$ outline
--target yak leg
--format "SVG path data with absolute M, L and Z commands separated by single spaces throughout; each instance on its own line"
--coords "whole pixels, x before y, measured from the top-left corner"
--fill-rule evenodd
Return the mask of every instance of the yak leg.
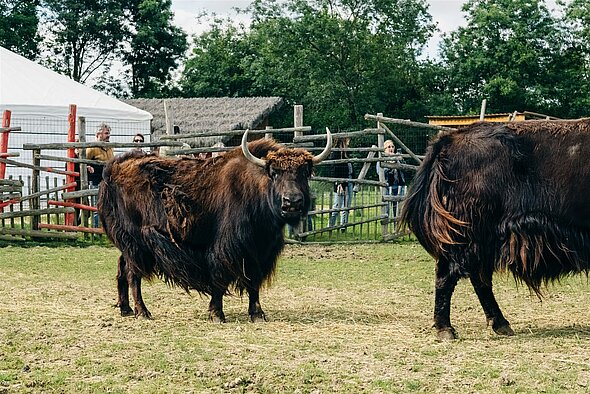
M 216 323 L 225 323 L 226 321 L 225 316 L 223 310 L 223 297 L 226 291 L 225 289 L 220 289 L 216 288 L 212 290 L 211 299 L 209 305 L 209 321 Z
M 131 288 L 132 293 L 134 300 L 135 313 L 135 317 L 143 317 L 151 320 L 151 314 L 145 305 L 142 298 L 141 289 L 141 276 L 133 274 L 132 272 L 128 272 L 127 276 L 128 282 Z
M 259 286 L 255 288 L 253 287 L 248 287 L 249 301 L 249 307 L 248 311 L 250 316 L 250 320 L 254 323 L 267 321 L 264 312 L 261 307 L 259 300 Z
M 451 340 L 456 338 L 456 333 L 450 322 L 450 316 L 451 298 L 458 280 L 458 279 L 455 275 L 449 274 L 446 264 L 442 264 L 441 259 L 437 263 L 435 290 L 434 324 L 434 326 L 437 330 L 438 338 L 442 340 Z
M 512 330 L 508 321 L 504 317 L 494 296 L 492 288 L 492 281 L 491 277 L 484 283 L 478 275 L 474 275 L 470 277 L 471 282 L 486 316 L 488 326 L 491 322 L 493 330 L 498 334 L 510 336 L 515 334 L 513 330 Z
M 129 301 L 129 284 L 127 280 L 127 271 L 126 262 L 123 256 L 121 255 L 118 261 L 117 283 L 118 291 L 118 301 L 117 305 L 120 309 L 121 316 L 130 316 L 134 314 L 133 310 L 130 308 Z

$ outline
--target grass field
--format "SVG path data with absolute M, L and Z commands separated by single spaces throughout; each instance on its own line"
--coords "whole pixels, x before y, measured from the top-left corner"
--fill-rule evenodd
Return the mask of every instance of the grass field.
M 525 288 L 516 286 L 512 278 L 502 275 L 495 277 L 497 298 L 517 335 L 513 337 L 499 337 L 486 327 L 485 318 L 467 280 L 460 283 L 455 295 L 451 317 L 461 339 L 451 342 L 438 342 L 432 324 L 434 263 L 417 243 L 332 246 L 287 246 L 272 286 L 262 292 L 262 305 L 270 321 L 262 324 L 248 323 L 247 300 L 235 297 L 226 299 L 227 324 L 207 323 L 208 298 L 188 294 L 157 281 L 142 287 L 145 300 L 155 319 L 121 318 L 116 308 L 116 249 L 108 247 L 59 247 L 37 246 L 0 248 L 0 393 L 101 393 L 105 392 L 160 393 L 242 392 L 265 393 L 399 392 L 456 393 L 557 393 L 590 391 L 590 336 L 588 284 L 586 277 L 572 277 L 549 289 L 542 303 Z

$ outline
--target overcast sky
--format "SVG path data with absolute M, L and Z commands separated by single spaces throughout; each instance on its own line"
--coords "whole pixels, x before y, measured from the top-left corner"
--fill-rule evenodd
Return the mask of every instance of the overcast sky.
M 245 8 L 250 4 L 250 0 L 172 0 L 172 10 L 174 11 L 176 24 L 181 27 L 189 34 L 200 33 L 208 27 L 199 25 L 194 18 L 202 11 L 214 12 L 220 16 L 229 16 L 235 19 L 237 14 L 231 10 L 236 7 L 241 8 Z M 460 9 L 465 0 L 429 0 L 430 6 L 430 12 L 433 18 L 441 32 L 446 32 L 456 29 L 459 25 L 464 25 L 464 20 Z M 430 41 L 428 52 L 433 55 L 435 55 L 440 36 L 438 35 Z

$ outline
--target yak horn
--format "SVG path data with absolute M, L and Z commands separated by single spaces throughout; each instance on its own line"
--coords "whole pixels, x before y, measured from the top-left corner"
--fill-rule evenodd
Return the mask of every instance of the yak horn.
M 332 148 L 332 136 L 330 130 L 326 126 L 326 131 L 327 141 L 325 149 L 318 155 L 313 157 L 312 161 L 315 165 L 326 159 L 329 155 Z
M 247 129 L 244 134 L 242 140 L 241 148 L 244 155 L 248 161 L 249 161 L 261 167 L 265 167 L 266 165 L 266 161 L 262 159 L 255 157 L 249 150 L 247 144 L 247 137 L 249 130 Z

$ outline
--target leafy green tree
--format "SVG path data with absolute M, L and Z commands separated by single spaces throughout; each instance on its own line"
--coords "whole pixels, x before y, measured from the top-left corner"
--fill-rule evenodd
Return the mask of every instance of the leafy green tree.
M 448 72 L 447 92 L 453 95 L 459 113 L 474 113 L 479 111 L 482 99 L 487 99 L 489 112 L 511 112 L 517 110 L 526 110 L 554 114 L 562 107 L 562 103 L 555 99 L 560 80 L 558 73 L 564 65 L 562 57 L 567 50 L 564 46 L 565 38 L 559 19 L 550 14 L 543 0 L 468 0 L 462 9 L 466 13 L 467 27 L 461 27 L 445 38 L 441 47 L 441 56 Z
M 256 51 L 251 47 L 248 34 L 243 26 L 235 26 L 231 21 L 214 18 L 209 30 L 194 38 L 192 56 L 185 62 L 184 70 L 181 80 L 181 88 L 185 97 L 228 97 L 256 95 L 257 91 L 252 88 L 254 83 L 249 74 L 247 63 L 254 55 Z
M 173 15 L 171 11 L 171 0 L 135 0 L 127 2 L 130 14 L 130 21 L 132 25 L 129 38 L 129 50 L 125 51 L 124 60 L 131 68 L 131 90 L 134 97 L 155 97 L 164 95 L 171 90 L 170 83 L 172 71 L 176 69 L 188 46 L 186 33 L 172 24 Z
M 46 60 L 52 68 L 82 83 L 93 80 L 96 87 L 123 97 L 130 95 L 138 97 L 152 97 L 166 95 L 171 89 L 169 85 L 172 72 L 176 68 L 187 47 L 186 34 L 180 29 L 172 25 L 171 0 L 42 0 L 43 7 L 46 16 L 44 22 L 48 32 L 47 45 L 53 55 Z M 112 73 L 114 68 L 119 72 L 115 78 Z
M 564 64 L 555 71 L 561 74 L 561 82 L 559 91 L 561 100 L 564 104 L 564 112 L 568 118 L 586 117 L 590 115 L 590 3 L 586 0 L 573 0 L 567 5 L 564 19 L 567 33 L 567 48 L 562 58 Z
M 365 125 L 363 117 L 366 112 L 382 112 L 397 116 L 407 117 L 412 115 L 412 106 L 407 104 L 418 100 L 419 90 L 412 79 L 420 72 L 418 57 L 433 29 L 425 2 L 412 0 L 390 1 L 386 2 L 375 0 L 362 2 L 342 1 L 303 1 L 296 0 L 287 2 L 287 7 L 281 10 L 276 1 L 254 1 L 253 6 L 254 23 L 252 29 L 258 47 L 263 51 L 263 55 L 253 61 L 252 69 L 256 72 L 259 87 L 275 86 L 282 95 L 309 108 L 309 121 L 319 125 L 330 125 L 341 128 L 359 127 Z
M 48 31 L 47 44 L 53 56 L 46 60 L 51 67 L 76 81 L 84 82 L 100 68 L 111 63 L 122 48 L 122 43 L 126 32 L 124 23 L 123 0 L 42 0 L 46 16 L 44 24 Z
M 21 0 L 0 0 L 0 46 L 18 53 L 28 58 L 33 59 L 38 55 L 39 51 L 38 45 L 40 38 L 37 32 L 39 21 L 37 10 L 39 4 L 38 0 L 23 1 Z
M 225 24 L 219 24 L 195 40 L 195 47 L 182 75 L 182 87 L 186 94 L 221 95 L 275 95 L 284 97 L 291 104 L 298 103 L 306 106 L 306 123 L 318 127 L 329 125 L 335 128 L 349 128 L 365 125 L 363 117 L 366 112 L 384 112 L 398 116 L 412 116 L 418 107 L 407 104 L 419 102 L 424 89 L 415 85 L 421 67 L 417 58 L 433 30 L 425 1 L 421 0 L 368 1 L 328 0 L 300 1 L 256 0 L 251 3 L 252 23 L 248 31 L 237 30 Z

